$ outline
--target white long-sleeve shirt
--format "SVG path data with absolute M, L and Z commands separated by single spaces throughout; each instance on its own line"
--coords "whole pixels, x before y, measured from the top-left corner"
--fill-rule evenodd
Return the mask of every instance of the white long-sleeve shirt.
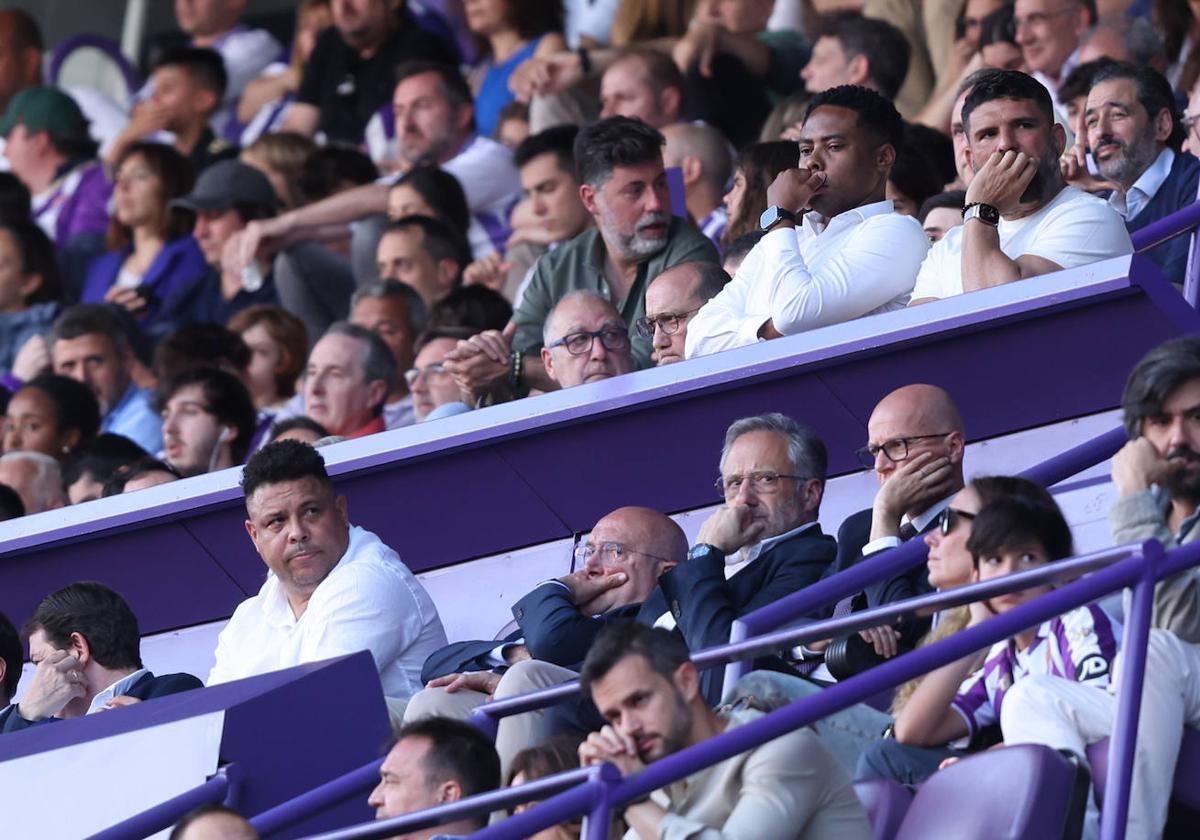
M 745 259 L 732 281 L 697 313 L 688 326 L 685 352 L 688 358 L 755 343 L 760 329 L 769 319 L 780 333 L 789 335 L 905 306 L 928 247 L 928 240 L 916 219 L 895 213 L 890 199 L 852 209 L 828 220 L 810 211 L 795 228 L 779 228 L 765 235 Z
M 240 604 L 218 639 L 215 664 L 206 684 L 213 685 L 360 651 L 369 650 L 376 663 L 385 696 L 407 699 L 422 687 L 419 674 L 427 656 L 448 644 L 444 629 L 430 596 L 396 553 L 371 532 L 352 525 L 346 552 L 314 592 L 304 613 L 297 620 L 276 575 L 270 573 L 259 593 Z

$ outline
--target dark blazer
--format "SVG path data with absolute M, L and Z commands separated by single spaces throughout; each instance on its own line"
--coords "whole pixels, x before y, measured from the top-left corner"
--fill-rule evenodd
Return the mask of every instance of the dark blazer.
M 816 525 L 801 533 L 770 548 L 727 580 L 724 574 L 724 562 L 715 558 L 690 559 L 660 577 L 659 583 L 689 649 L 695 651 L 728 643 L 733 620 L 815 583 L 826 573 L 836 556 L 836 543 Z M 702 670 L 702 687 L 711 705 L 720 701 L 722 668 Z M 779 670 L 783 664 L 776 658 L 770 657 L 755 666 Z
M 204 687 L 202 682 L 192 675 L 183 673 L 169 674 L 157 677 L 148 671 L 136 680 L 122 696 L 130 696 L 142 701 Z M 59 721 L 61 719 L 53 717 L 40 721 L 29 721 L 21 717 L 17 712 L 17 705 L 16 702 L 0 712 L 0 733 L 16 732 L 32 727 Z
M 608 623 L 626 619 L 635 619 L 651 624 L 668 609 L 660 590 L 656 589 L 646 602 L 619 607 L 595 617 L 582 615 L 574 604 L 566 587 L 555 582 L 549 581 L 536 587 L 513 606 L 512 612 L 520 627 L 503 640 L 475 640 L 452 643 L 430 655 L 423 666 L 421 678 L 424 682 L 452 673 L 492 669 L 488 655 L 500 644 L 517 642 L 523 639 L 531 657 L 577 671 L 596 636 Z

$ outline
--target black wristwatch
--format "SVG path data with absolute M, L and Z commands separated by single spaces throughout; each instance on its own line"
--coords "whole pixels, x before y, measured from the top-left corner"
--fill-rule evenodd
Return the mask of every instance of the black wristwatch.
M 966 205 L 962 212 L 962 216 L 964 223 L 972 219 L 977 219 L 982 222 L 994 227 L 998 226 L 1000 219 L 1000 213 L 998 209 L 991 205 L 979 202 Z
M 782 221 L 788 221 L 795 223 L 797 219 L 797 215 L 793 212 L 780 207 L 776 205 L 771 205 L 761 215 L 759 220 L 761 231 L 768 232 L 774 227 Z
M 726 557 L 725 552 L 710 544 L 704 543 L 698 543 L 690 549 L 687 556 L 689 560 L 714 557 L 723 563 Z

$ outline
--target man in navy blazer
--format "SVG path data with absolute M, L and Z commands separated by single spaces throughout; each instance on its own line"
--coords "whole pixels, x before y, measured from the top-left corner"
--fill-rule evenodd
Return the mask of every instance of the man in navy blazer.
M 143 667 L 140 656 L 140 638 L 136 618 L 121 596 L 99 583 L 78 582 L 46 596 L 22 630 L 29 641 L 31 663 L 36 666 L 34 676 L 19 703 L 13 704 L 0 712 L 0 733 L 13 732 L 58 720 L 74 718 L 102 710 L 122 707 L 145 700 L 202 687 L 201 681 L 189 674 L 173 674 L 157 677 Z

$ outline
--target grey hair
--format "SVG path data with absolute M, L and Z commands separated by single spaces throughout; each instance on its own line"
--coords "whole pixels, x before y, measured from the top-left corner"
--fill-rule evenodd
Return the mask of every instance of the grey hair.
M 66 496 L 64 491 L 60 464 L 56 459 L 43 453 L 28 451 L 13 451 L 0 456 L 0 463 L 28 462 L 36 466 L 37 470 L 34 479 L 34 483 L 37 493 L 38 507 L 43 509 L 53 502 L 65 502 Z
M 387 346 L 377 334 L 364 327 L 344 321 L 338 321 L 329 326 L 323 336 L 342 335 L 356 340 L 363 346 L 364 354 L 363 361 L 364 381 L 368 383 L 377 380 L 383 380 L 386 386 L 385 399 L 380 402 L 377 412 L 382 412 L 388 394 L 394 389 L 398 374 L 396 361 Z
M 407 324 L 411 337 L 415 338 L 426 329 L 428 321 L 428 310 L 418 292 L 406 283 L 394 280 L 379 280 L 367 284 L 356 290 L 351 299 L 351 309 L 364 299 L 378 299 L 397 298 L 406 302 Z
M 765 414 L 738 419 L 728 427 L 720 458 L 720 465 L 722 472 L 731 449 L 736 440 L 746 434 L 759 431 L 768 431 L 784 436 L 788 443 L 788 455 L 796 475 L 809 479 L 826 480 L 828 457 L 826 446 L 814 430 L 781 413 L 773 412 Z
M 547 315 L 543 324 L 543 344 L 547 346 L 554 340 L 552 329 L 556 314 L 564 304 L 580 299 L 590 299 L 600 302 L 615 313 L 620 321 L 620 314 L 609 300 L 598 292 L 588 289 L 578 289 L 568 293 L 558 300 Z

